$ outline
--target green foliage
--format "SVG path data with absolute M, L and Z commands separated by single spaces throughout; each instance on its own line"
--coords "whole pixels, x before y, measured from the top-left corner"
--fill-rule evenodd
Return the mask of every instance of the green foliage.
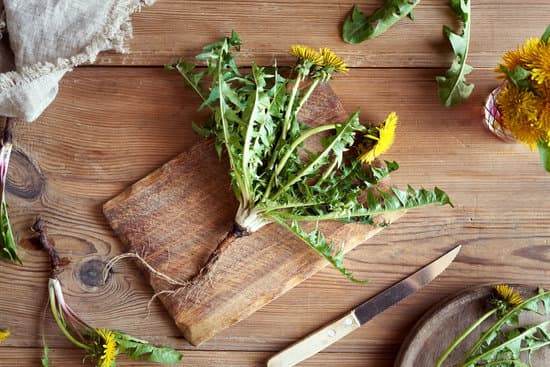
M 170 365 L 176 364 L 182 360 L 182 354 L 171 348 L 153 346 L 146 341 L 136 338 L 121 332 L 115 331 L 115 336 L 118 347 L 118 353 L 125 353 L 128 358 L 136 360 L 142 360 Z
M 463 102 L 469 97 L 474 88 L 474 84 L 467 84 L 465 76 L 469 74 L 473 69 L 471 66 L 466 63 L 468 55 L 470 36 L 470 27 L 471 23 L 470 4 L 470 0 L 450 0 L 450 5 L 453 10 L 459 17 L 463 23 L 464 27 L 461 35 L 455 33 L 449 28 L 444 25 L 444 32 L 451 44 L 453 51 L 456 56 L 452 63 L 451 67 L 446 71 L 445 76 L 439 76 L 436 78 L 438 85 L 438 94 L 441 102 L 446 108 Z
M 543 166 L 547 172 L 550 172 L 550 145 L 549 147 L 550 142 L 540 140 L 537 145 L 538 147 L 540 159 Z
M 542 315 L 550 315 L 550 292 L 539 289 L 538 294 L 506 312 L 498 317 L 495 323 L 482 333 L 479 340 L 471 348 L 457 366 L 462 367 L 495 366 L 508 366 L 512 367 L 530 366 L 531 354 L 541 348 L 550 346 L 550 321 L 545 321 L 538 324 L 520 327 L 519 322 L 520 315 L 524 312 L 532 312 Z M 440 359 L 438 366 L 443 364 L 444 359 Z M 522 359 L 527 355 L 527 363 Z M 451 347 L 456 347 L 456 342 Z M 476 323 L 476 327 L 482 323 Z
M 548 42 L 550 38 L 550 24 L 546 29 L 542 36 L 541 37 L 542 42 L 547 43 L 549 43 Z
M 528 79 L 530 75 L 530 71 L 527 70 L 518 65 L 513 71 L 508 70 L 505 65 L 500 64 L 499 68 L 507 77 L 507 79 L 517 87 L 520 88 L 530 88 L 530 84 Z
M 306 61 L 298 65 L 296 79 L 280 76 L 277 67 L 267 68 L 252 64 L 250 73 L 242 75 L 235 65 L 233 50 L 241 44 L 236 34 L 229 38 L 206 47 L 198 59 L 206 63 L 206 70 L 200 70 L 185 62 L 172 67 L 181 73 L 186 84 L 203 98 L 202 108 L 209 108 L 211 116 L 204 125 L 193 127 L 201 136 L 215 136 L 218 155 L 225 151 L 229 158 L 231 185 L 240 204 L 235 221 L 249 232 L 254 232 L 267 223 L 278 222 L 304 241 L 350 279 L 356 280 L 343 266 L 341 251 L 335 251 L 333 245 L 317 230 L 307 233 L 298 222 L 306 221 L 335 220 L 373 223 L 373 215 L 396 210 L 403 210 L 429 204 L 450 204 L 448 197 L 439 189 L 432 191 L 411 189 L 404 193 L 394 188 L 384 191 L 378 189 L 378 182 L 399 167 L 396 162 L 388 162 L 382 167 L 364 167 L 357 159 L 357 144 L 367 129 L 359 122 L 359 111 L 353 112 L 343 123 L 338 121 L 315 127 L 308 127 L 298 121 L 297 114 L 319 81 L 315 78 L 321 74 L 324 80 L 330 79 L 330 71 Z M 300 82 L 309 76 L 315 81 L 305 92 L 299 89 Z M 200 85 L 206 85 L 206 76 L 211 80 L 208 89 L 202 89 Z M 307 146 L 319 146 L 318 150 L 309 150 Z
M 378 9 L 372 14 L 368 16 L 359 11 L 358 5 L 354 5 L 352 12 L 345 20 L 342 31 L 342 36 L 345 42 L 352 44 L 360 43 L 368 39 L 374 38 L 382 34 L 403 18 L 409 16 L 412 20 L 414 17 L 412 11 L 415 6 L 419 4 L 420 0 L 386 0 L 383 6 Z
M 18 256 L 15 242 L 14 237 L 8 215 L 7 206 L 2 194 L 2 199 L 0 202 L 0 244 L 0 257 L 8 260 L 22 264 L 21 260 Z
M 44 367 L 48 367 L 49 365 L 49 349 L 45 343 L 44 342 L 43 351 L 43 355 L 41 359 L 41 366 Z

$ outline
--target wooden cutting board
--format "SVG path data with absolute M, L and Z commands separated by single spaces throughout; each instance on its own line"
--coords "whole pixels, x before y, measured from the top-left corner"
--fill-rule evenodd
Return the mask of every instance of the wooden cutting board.
M 182 282 L 196 274 L 211 253 L 232 227 L 238 205 L 230 186 L 226 159 L 218 160 L 212 141 L 202 141 L 165 164 L 104 205 L 104 213 L 115 232 L 128 247 L 128 251 L 137 253 L 155 269 Z M 174 294 L 161 294 L 159 297 L 187 340 L 194 346 L 204 342 L 222 330 L 245 318 L 266 304 L 283 294 L 327 265 L 327 262 L 291 233 L 276 224 L 270 224 L 250 236 L 239 238 L 224 253 L 208 279 L 192 294 L 182 287 Z M 339 99 L 328 85 L 318 86 L 299 116 L 301 121 L 311 126 L 344 120 L 348 117 Z M 320 226 L 328 238 L 338 243 L 346 242 L 346 252 L 378 233 L 384 227 L 330 222 Z M 155 293 L 176 288 L 143 268 Z M 377 223 L 395 221 L 402 213 L 394 213 L 377 219 Z
M 406 338 L 401 347 L 394 367 L 434 366 L 444 351 L 458 336 L 487 311 L 487 301 L 494 288 L 494 284 L 467 290 L 446 300 L 435 306 L 424 315 L 417 323 Z M 486 330 L 494 323 L 495 319 L 490 318 L 464 340 L 449 356 L 443 367 L 449 367 L 457 365 L 470 348 L 479 340 L 481 330 Z M 546 367 L 550 358 L 550 348 L 544 348 L 532 354 L 532 367 Z M 531 313 L 523 313 L 520 319 L 520 325 L 532 325 L 550 319 L 550 315 L 544 316 L 538 316 Z M 537 288 L 520 285 L 512 285 L 526 299 L 536 295 Z

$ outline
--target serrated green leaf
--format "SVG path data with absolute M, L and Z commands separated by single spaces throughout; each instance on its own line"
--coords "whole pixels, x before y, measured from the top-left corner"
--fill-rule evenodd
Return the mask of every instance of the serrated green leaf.
M 450 67 L 446 72 L 444 76 L 438 76 L 436 79 L 438 86 L 438 95 L 441 102 L 445 107 L 448 107 L 462 103 L 470 96 L 474 88 L 474 84 L 467 84 L 465 76 L 469 74 L 473 68 L 466 63 L 469 48 L 470 36 L 470 27 L 471 23 L 470 18 L 470 0 L 451 0 L 449 4 L 453 10 L 463 22 L 463 29 L 461 34 L 456 33 L 446 26 L 444 26 L 444 33 L 448 38 L 454 53 L 455 57 Z
M 133 337 L 127 334 L 116 331 L 115 336 L 117 342 L 119 353 L 125 353 L 128 358 L 136 360 L 142 360 L 164 364 L 171 365 L 175 364 L 181 361 L 183 357 L 183 355 L 174 349 L 170 348 L 153 346 L 146 341 Z
M 278 218 L 277 221 L 282 225 L 288 229 L 307 244 L 314 250 L 323 257 L 341 273 L 350 280 L 357 283 L 367 283 L 369 280 L 360 280 L 354 277 L 352 273 L 344 267 L 343 263 L 344 251 L 343 253 L 344 248 L 343 243 L 338 251 L 334 252 L 334 246 L 332 242 L 328 242 L 323 234 L 316 228 L 310 232 L 305 231 L 296 221 L 292 221 L 289 226 L 284 220 Z
M 382 34 L 394 25 L 400 20 L 407 16 L 412 20 L 414 16 L 412 12 L 413 9 L 421 0 L 386 0 L 383 6 L 378 9 L 372 14 L 367 16 L 359 10 L 358 5 L 354 5 L 351 13 L 344 22 L 342 30 L 342 37 L 345 42 L 352 44 L 360 43 L 368 39 L 374 38 Z

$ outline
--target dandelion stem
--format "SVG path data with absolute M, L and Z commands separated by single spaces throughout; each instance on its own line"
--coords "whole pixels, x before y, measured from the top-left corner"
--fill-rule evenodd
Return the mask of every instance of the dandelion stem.
M 497 312 L 497 307 L 487 312 L 460 335 L 444 352 L 437 362 L 435 367 L 440 367 L 447 358 L 458 345 L 475 329 L 488 318 Z
M 302 69 L 299 69 L 289 100 L 285 114 L 285 119 L 284 117 L 282 132 L 279 141 L 283 141 L 286 139 L 286 135 L 289 129 L 290 121 L 293 115 L 294 111 L 293 105 L 301 82 L 304 78 L 304 75 Z
M 269 198 L 275 179 L 281 172 L 290 157 L 296 148 L 308 138 L 316 134 L 326 131 L 335 129 L 337 125 L 335 124 L 331 124 L 329 125 L 324 125 L 311 129 L 310 129 L 303 133 L 292 144 L 283 157 L 282 157 L 277 165 L 277 167 L 271 176 L 267 187 L 264 194 L 264 198 Z
M 320 81 L 320 79 L 315 79 L 310 86 L 306 92 L 302 97 L 296 109 L 295 114 L 296 112 L 297 115 L 300 110 L 305 104 L 311 95 L 315 88 L 316 88 Z
M 80 348 L 90 351 L 91 347 L 82 343 L 77 340 L 71 335 L 67 329 L 65 323 L 61 319 L 56 306 L 56 283 L 58 286 L 59 282 L 57 279 L 50 279 L 49 291 L 50 307 L 53 316 L 58 326 L 62 332 L 72 343 Z

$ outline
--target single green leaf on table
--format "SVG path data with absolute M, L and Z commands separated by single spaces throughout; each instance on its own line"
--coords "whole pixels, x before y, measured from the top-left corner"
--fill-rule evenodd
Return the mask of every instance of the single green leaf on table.
M 463 24 L 463 29 L 461 34 L 456 33 L 446 26 L 444 26 L 444 32 L 451 44 L 455 57 L 450 68 L 446 71 L 445 76 L 440 76 L 436 77 L 438 85 L 438 95 L 442 104 L 447 107 L 459 104 L 466 100 L 471 94 L 474 88 L 474 84 L 468 84 L 465 77 L 474 69 L 466 63 L 468 55 L 470 37 L 471 19 L 470 0 L 450 0 L 450 5 L 453 10 L 459 17 Z
M 170 365 L 176 364 L 182 360 L 182 354 L 171 348 L 161 347 L 157 347 L 150 344 L 147 341 L 136 338 L 122 332 L 116 331 L 115 333 L 115 337 L 118 347 L 119 353 L 126 353 L 126 357 L 136 360 L 142 360 Z
M 345 20 L 342 30 L 342 36 L 345 42 L 352 44 L 360 43 L 368 39 L 374 38 L 385 32 L 403 18 L 407 16 L 412 20 L 414 20 L 413 9 L 421 0 L 386 0 L 383 6 L 378 9 L 372 14 L 367 16 L 359 10 L 358 5 L 354 5 L 352 12 Z

